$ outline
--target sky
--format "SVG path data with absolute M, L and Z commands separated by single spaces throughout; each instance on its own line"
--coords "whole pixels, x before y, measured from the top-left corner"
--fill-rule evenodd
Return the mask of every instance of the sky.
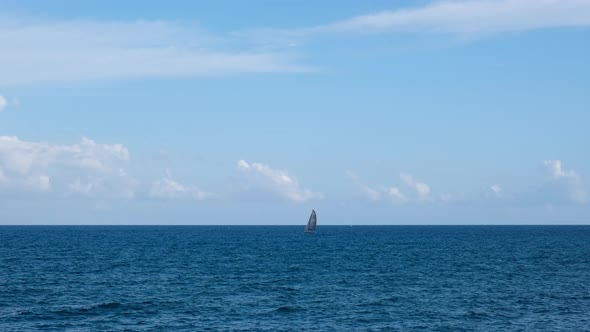
M 318 212 L 318 225 L 437 224 L 590 224 L 590 0 L 324 1 L 312 5 L 303 0 L 201 1 L 82 1 L 0 0 L 0 224 L 212 224 L 239 225 L 243 224 L 304 225 L 312 208 Z

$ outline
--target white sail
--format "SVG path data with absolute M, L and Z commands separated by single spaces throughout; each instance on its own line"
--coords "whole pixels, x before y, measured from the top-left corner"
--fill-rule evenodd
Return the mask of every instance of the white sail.
M 316 210 L 312 210 L 312 212 L 308 222 L 305 229 L 305 232 L 315 232 L 316 230 L 317 219 L 315 211 Z

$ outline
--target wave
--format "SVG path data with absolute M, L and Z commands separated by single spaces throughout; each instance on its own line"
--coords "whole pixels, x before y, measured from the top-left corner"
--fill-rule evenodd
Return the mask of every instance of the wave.
M 293 306 L 282 306 L 274 310 L 274 312 L 281 313 L 290 313 L 302 311 L 303 309 L 299 307 Z
M 86 306 L 77 306 L 63 307 L 56 310 L 49 311 L 53 314 L 62 315 L 68 315 L 89 314 L 98 313 L 98 311 L 110 310 L 117 309 L 123 306 L 120 302 L 112 301 L 114 302 L 99 303 Z

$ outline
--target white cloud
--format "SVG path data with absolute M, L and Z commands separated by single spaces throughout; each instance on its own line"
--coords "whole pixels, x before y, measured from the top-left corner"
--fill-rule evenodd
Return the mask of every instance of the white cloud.
M 441 202 L 450 202 L 453 198 L 453 196 L 451 194 L 447 193 L 441 193 L 439 196 Z
M 51 188 L 51 184 L 49 176 L 45 175 L 40 175 L 36 176 L 32 176 L 25 179 L 24 183 L 29 187 L 34 190 L 43 192 L 47 191 Z
M 494 194 L 498 195 L 502 192 L 502 188 L 499 185 L 495 184 L 491 186 L 490 185 L 490 189 Z
M 194 25 L 163 21 L 107 21 L 85 20 L 54 21 L 5 19 L 0 20 L 0 44 L 2 48 L 0 55 L 0 84 L 9 85 L 48 82 L 81 81 L 103 79 L 188 76 L 206 76 L 223 74 L 242 73 L 291 72 L 309 70 L 292 63 L 291 56 L 283 52 L 259 52 L 250 50 L 240 41 L 210 36 Z
M 383 198 L 384 194 L 385 194 L 383 190 L 375 189 L 363 184 L 358 184 L 359 188 L 365 193 L 370 200 L 375 201 L 379 201 Z
M 185 77 L 248 73 L 291 72 L 311 71 L 311 68 L 297 64 L 291 49 L 308 37 L 318 34 L 360 32 L 405 31 L 444 33 L 470 37 L 494 33 L 558 27 L 590 26 L 590 0 L 472 0 L 468 1 L 438 1 L 424 6 L 383 11 L 311 27 L 287 30 L 259 29 L 232 32 L 225 35 L 213 36 L 194 24 L 168 21 L 51 20 L 1 17 L 0 22 L 0 74 L 0 85 L 29 84 L 33 83 L 83 81 L 103 79 L 121 79 L 155 77 Z
M 366 194 L 369 199 L 374 201 L 378 201 L 382 199 L 382 192 L 379 192 L 381 191 L 369 187 L 369 186 L 364 185 L 360 187 L 362 191 Z
M 573 201 L 577 203 L 584 203 L 588 202 L 589 198 L 589 197 L 588 193 L 584 190 L 579 188 L 576 188 L 571 191 L 570 196 Z
M 4 184 L 7 180 L 5 176 L 2 168 L 0 166 L 0 186 Z
M 590 25 L 590 1 L 586 0 L 473 0 L 469 1 L 438 1 L 422 7 L 384 11 L 372 14 L 359 16 L 333 23 L 303 30 L 302 33 L 359 31 L 360 32 L 398 31 L 423 31 L 439 33 L 449 33 L 461 35 L 477 35 L 504 32 L 530 30 L 544 28 L 586 26 Z
M 551 189 L 558 192 L 564 192 L 567 197 L 572 201 L 578 203 L 586 203 L 589 199 L 587 192 L 583 189 L 581 180 L 579 175 L 576 171 L 563 169 L 561 160 L 544 160 L 543 165 L 555 184 Z
M 381 200 L 385 193 L 381 190 L 375 189 L 368 186 L 362 183 L 354 172 L 350 171 L 346 171 L 347 176 L 353 180 L 354 184 L 358 187 L 366 194 L 369 199 L 373 201 L 377 201 Z
M 429 195 L 430 191 L 430 187 L 427 185 L 423 183 L 416 183 L 415 186 L 416 190 L 421 197 L 424 197 Z
M 170 172 L 168 170 L 166 177 L 156 181 L 153 183 L 150 192 L 150 196 L 157 198 L 174 199 L 186 199 L 203 200 L 215 196 L 211 193 L 203 191 L 196 187 L 182 184 L 172 179 Z
M 400 173 L 400 178 L 404 184 L 405 183 L 407 185 L 412 186 L 414 181 L 413 178 L 413 176 L 409 174 L 402 173 L 401 175 Z
M 385 197 L 389 197 L 395 202 L 404 202 L 411 201 L 413 197 L 405 195 L 398 186 L 393 186 L 389 187 L 383 186 L 376 188 L 371 187 L 361 182 L 355 173 L 347 170 L 347 174 L 360 189 L 366 194 L 368 198 L 374 201 L 382 200 Z M 411 174 L 402 173 L 400 175 L 400 179 L 403 184 L 416 192 L 417 198 L 424 201 L 430 197 L 431 190 L 430 186 L 425 183 L 415 180 Z
M 69 184 L 68 187 L 69 191 L 75 193 L 79 194 L 88 195 L 93 191 L 94 185 L 93 183 L 82 183 L 80 179 L 76 179 L 73 183 Z
M 380 33 L 414 33 L 438 35 L 444 34 L 465 39 L 472 39 L 495 34 L 553 28 L 576 27 L 590 27 L 590 1 L 586 0 L 445 0 L 433 1 L 425 5 L 379 11 L 314 26 L 291 29 L 281 29 L 263 28 L 234 33 L 240 38 L 255 40 L 266 49 L 287 49 L 293 45 L 302 44 L 308 37 L 323 36 Z
M 250 168 L 249 164 L 245 161 L 243 160 L 239 160 L 237 164 L 238 168 L 241 170 L 248 170 Z
M 125 167 L 129 159 L 128 150 L 121 144 L 99 144 L 87 138 L 83 138 L 79 143 L 70 145 L 53 144 L 45 142 L 37 142 L 25 141 L 13 136 L 0 136 L 0 167 L 2 178 L 2 189 L 25 191 L 33 189 L 39 191 L 51 191 L 55 188 L 64 192 L 84 194 L 105 197 L 134 197 L 135 180 L 126 173 Z
M 248 175 L 259 185 L 266 189 L 276 193 L 281 196 L 295 202 L 299 203 L 314 199 L 319 199 L 324 198 L 322 194 L 313 192 L 307 189 L 302 189 L 295 178 L 287 173 L 286 171 L 273 169 L 269 166 L 264 164 L 255 162 L 251 164 L 244 160 L 239 160 L 237 163 L 237 168 L 244 173 Z
M 0 96 L 0 112 L 1 112 L 5 109 L 7 105 L 7 101 L 5 97 L 1 95 Z
M 543 163 L 546 169 L 550 172 L 551 176 L 555 179 L 568 178 L 577 180 L 578 179 L 578 175 L 575 171 L 571 170 L 563 170 L 562 168 L 561 161 L 559 160 L 545 160 Z
M 355 185 L 361 189 L 367 196 L 367 198 L 373 201 L 380 201 L 387 197 L 391 198 L 395 202 L 404 202 L 408 200 L 398 187 L 394 186 L 389 188 L 385 187 L 373 188 L 363 183 L 362 182 L 355 173 L 351 171 L 347 171 L 346 173 L 348 177 L 352 179 Z
M 389 193 L 394 200 L 401 201 L 406 201 L 407 199 L 401 192 L 398 187 L 392 187 L 389 189 Z
M 401 175 L 400 173 L 400 178 L 405 185 L 410 187 L 414 189 L 416 191 L 420 198 L 427 198 L 429 195 L 431 190 L 429 185 L 425 184 L 426 183 L 416 181 L 412 175 L 403 173 Z

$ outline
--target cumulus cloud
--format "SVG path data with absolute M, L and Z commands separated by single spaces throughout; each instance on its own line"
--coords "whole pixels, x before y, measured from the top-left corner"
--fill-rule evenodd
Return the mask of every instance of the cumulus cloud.
M 333 23 L 302 30 L 301 33 L 336 32 L 348 32 L 352 31 L 367 32 L 392 31 L 423 31 L 439 33 L 449 33 L 461 35 L 478 35 L 504 32 L 530 30 L 544 28 L 590 26 L 590 1 L 584 0 L 472 0 L 470 1 L 438 1 L 421 7 L 383 11 L 371 14 L 358 16 Z
M 490 185 L 490 189 L 494 194 L 498 195 L 502 192 L 502 188 L 499 185 L 495 184 L 491 186 Z
M 70 193 L 104 197 L 134 197 L 135 180 L 128 175 L 125 168 L 129 159 L 129 152 L 122 144 L 99 144 L 88 138 L 82 138 L 79 143 L 68 145 L 53 144 L 46 142 L 35 142 L 22 140 L 14 136 L 0 136 L 0 189 L 25 191 L 32 190 L 45 192 L 50 191 L 54 188 Z
M 180 183 L 173 179 L 169 171 L 168 170 L 165 178 L 153 182 L 150 192 L 150 196 L 157 198 L 174 199 L 186 199 L 203 200 L 212 197 L 213 193 L 206 192 L 201 190 L 197 187 L 187 185 Z
M 427 198 L 431 191 L 430 186 L 422 182 L 418 181 L 417 182 L 411 174 L 402 173 L 401 175 L 400 173 L 400 178 L 405 185 L 409 187 L 410 187 L 416 191 L 420 198 Z
M 389 193 L 394 200 L 401 201 L 406 201 L 407 199 L 401 192 L 398 187 L 392 187 L 389 189 Z
M 322 194 L 314 192 L 310 190 L 301 188 L 296 179 L 285 171 L 274 169 L 267 165 L 255 162 L 249 163 L 244 160 L 239 160 L 237 163 L 237 169 L 247 175 L 254 184 L 266 190 L 269 190 L 289 200 L 299 203 L 314 199 L 319 199 L 324 198 Z
M 355 173 L 351 171 L 347 171 L 346 173 L 347 175 L 362 192 L 366 194 L 367 198 L 373 201 L 380 201 L 386 194 L 387 193 L 383 190 L 372 188 L 365 184 L 361 182 L 357 175 Z
M 399 188 L 395 186 L 389 187 L 381 186 L 383 187 L 375 188 L 371 187 L 363 183 L 355 173 L 351 171 L 347 171 L 346 173 L 349 178 L 353 180 L 354 184 L 366 194 L 367 198 L 373 201 L 380 201 L 386 198 L 393 200 L 395 202 L 403 202 L 407 201 L 407 197 L 403 194 Z
M 560 160 L 545 160 L 543 163 L 546 169 L 551 175 L 555 179 L 563 179 L 561 178 L 569 179 L 567 178 L 577 180 L 579 175 L 573 170 L 564 170 Z
M 237 163 L 238 168 L 241 170 L 246 170 L 250 169 L 250 165 L 245 161 L 243 160 L 239 160 Z
M 439 196 L 440 201 L 446 203 L 446 202 L 450 202 L 453 198 L 453 196 L 451 194 L 447 193 L 441 193 Z
M 387 192 L 381 189 L 375 189 L 370 187 L 366 185 L 359 185 L 360 189 L 365 193 L 370 200 L 377 201 L 381 200 L 385 195 L 386 193 Z
M 417 197 L 419 200 L 424 200 L 429 198 L 431 191 L 430 186 L 425 183 L 418 181 L 410 174 L 403 173 L 399 176 L 402 184 L 416 193 L 413 197 L 406 194 L 401 190 L 399 186 L 389 186 L 371 187 L 363 183 L 356 174 L 350 171 L 347 171 L 347 175 L 352 179 L 356 186 L 360 188 L 367 196 L 370 200 L 377 201 L 388 198 L 396 202 L 405 202 Z
M 586 203 L 589 199 L 588 193 L 584 189 L 579 174 L 573 170 L 567 170 L 563 168 L 561 160 L 546 160 L 542 163 L 551 178 L 553 186 L 550 186 L 550 190 L 558 192 L 562 192 L 572 201 L 578 203 Z
M 0 22 L 0 44 L 2 48 L 0 55 L 0 84 L 26 84 L 44 82 L 83 81 L 102 79 L 193 76 L 205 76 L 240 73 L 296 72 L 309 70 L 294 64 L 291 56 L 282 52 L 261 52 L 250 49 L 242 42 L 208 34 L 194 24 L 163 21 L 124 21 L 72 20 L 52 21 L 3 18 Z
M 1 95 L 0 96 L 0 112 L 1 112 L 5 109 L 7 105 L 7 101 L 5 97 Z

